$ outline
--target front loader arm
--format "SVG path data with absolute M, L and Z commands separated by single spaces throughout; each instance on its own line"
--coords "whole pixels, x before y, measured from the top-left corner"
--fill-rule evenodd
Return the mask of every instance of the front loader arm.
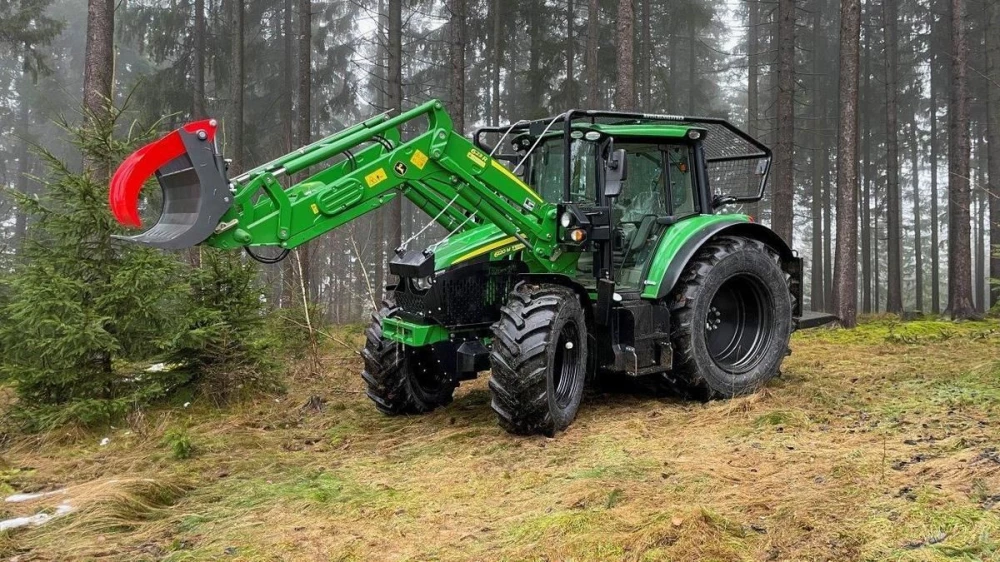
M 474 146 L 472 142 L 453 130 L 452 122 L 440 102 L 432 101 L 397 116 L 379 115 L 254 169 L 229 182 L 232 202 L 204 243 L 226 249 L 244 246 L 276 246 L 290 250 L 384 205 L 401 194 L 431 216 L 447 231 L 462 231 L 491 222 L 508 236 L 517 237 L 537 260 L 549 269 L 564 268 L 566 259 L 559 259 L 555 237 L 556 206 L 545 201 L 500 163 Z M 321 165 L 325 167 L 286 190 L 278 179 L 305 173 Z M 401 128 L 412 128 L 420 118 L 428 122 L 425 130 L 403 143 Z M 165 200 L 169 202 L 170 188 L 158 173 Z M 133 240 L 147 243 L 140 235 Z

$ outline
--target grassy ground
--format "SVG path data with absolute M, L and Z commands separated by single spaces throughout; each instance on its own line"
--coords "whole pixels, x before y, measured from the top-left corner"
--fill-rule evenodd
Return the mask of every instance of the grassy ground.
M 497 428 L 489 409 L 485 380 L 462 386 L 453 406 L 428 416 L 390 419 L 377 414 L 362 394 L 359 357 L 345 348 L 329 349 L 322 377 L 296 377 L 287 394 L 220 411 L 198 403 L 133 416 L 125 426 L 100 433 L 67 432 L 13 441 L 3 453 L 0 480 L 9 492 L 66 489 L 65 493 L 22 504 L 0 504 L 6 517 L 51 509 L 67 498 L 77 511 L 41 527 L 0 534 L 0 553 L 21 560 L 82 558 L 194 560 L 525 560 L 1000 560 L 1000 323 L 898 323 L 881 319 L 852 332 L 821 330 L 797 334 L 782 377 L 753 397 L 704 404 L 634 395 L 590 395 L 571 429 L 554 439 L 510 437 Z M 359 328 L 338 335 L 360 343 Z

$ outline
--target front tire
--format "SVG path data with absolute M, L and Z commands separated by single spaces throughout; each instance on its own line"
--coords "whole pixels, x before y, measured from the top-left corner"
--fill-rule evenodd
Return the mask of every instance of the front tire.
M 582 400 L 588 364 L 587 326 L 583 309 L 576 294 L 565 286 L 521 283 L 512 291 L 500 319 L 493 327 L 494 337 L 491 356 L 492 369 L 489 385 L 492 397 L 491 405 L 501 426 L 510 433 L 524 435 L 540 433 L 550 436 L 568 427 L 575 418 Z
M 410 348 L 383 337 L 382 320 L 393 311 L 387 304 L 379 312 L 372 315 L 372 321 L 366 332 L 366 343 L 361 353 L 365 365 L 362 376 L 367 386 L 367 396 L 372 400 L 379 411 L 389 416 L 426 413 L 450 403 L 458 383 L 455 377 L 441 369 L 432 347 Z
M 756 391 L 777 375 L 788 348 L 792 327 L 793 296 L 789 288 L 790 276 L 783 271 L 779 254 L 760 240 L 725 235 L 707 243 L 688 265 L 671 297 L 673 323 L 672 340 L 675 355 L 674 372 L 691 390 L 705 398 L 741 396 Z

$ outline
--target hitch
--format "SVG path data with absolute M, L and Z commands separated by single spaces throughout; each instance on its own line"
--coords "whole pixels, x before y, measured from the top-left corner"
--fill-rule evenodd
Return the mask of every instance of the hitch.
M 141 148 L 125 159 L 112 178 L 109 195 L 109 202 L 113 215 L 124 226 L 137 228 L 142 227 L 138 212 L 139 195 L 145 183 L 154 173 L 163 193 L 163 208 L 157 223 L 147 231 L 133 236 L 114 236 L 119 239 L 163 249 L 180 249 L 197 245 L 213 235 L 222 217 L 232 205 L 232 195 L 224 161 L 216 147 L 217 121 L 213 119 L 191 123 Z

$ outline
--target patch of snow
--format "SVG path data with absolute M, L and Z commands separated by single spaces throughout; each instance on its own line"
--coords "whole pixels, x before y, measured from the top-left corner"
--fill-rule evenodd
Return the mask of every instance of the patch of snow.
M 53 514 L 44 513 L 40 513 L 30 516 L 12 518 L 4 521 L 0 521 L 0 532 L 27 526 L 30 525 L 39 526 L 54 518 L 71 513 L 74 509 L 68 502 L 64 502 L 58 506 Z
M 20 493 L 9 496 L 5 499 L 5 502 L 12 503 L 20 503 L 51 496 L 65 493 L 65 490 L 54 490 L 56 491 L 32 493 Z
M 110 442 L 110 438 L 108 437 L 104 437 L 100 442 L 100 446 L 107 446 Z
M 184 408 L 186 408 L 190 406 L 191 402 L 185 402 L 183 405 Z
M 168 366 L 164 363 L 156 363 L 147 368 L 145 372 L 151 372 L 153 373 L 166 371 Z

